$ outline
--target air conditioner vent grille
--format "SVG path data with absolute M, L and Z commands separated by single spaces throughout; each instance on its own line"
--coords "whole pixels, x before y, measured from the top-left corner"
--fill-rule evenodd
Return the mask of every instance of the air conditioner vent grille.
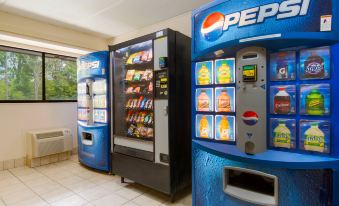
M 62 139 L 57 139 L 59 140 L 55 140 L 46 142 L 42 142 L 38 143 L 40 144 L 38 148 L 40 156 L 45 156 L 54 154 L 59 153 L 63 151 L 64 151 L 64 140 Z
M 56 132 L 52 132 L 42 133 L 36 134 L 37 139 L 43 139 L 57 137 L 63 136 L 63 132 L 61 131 L 54 131 Z

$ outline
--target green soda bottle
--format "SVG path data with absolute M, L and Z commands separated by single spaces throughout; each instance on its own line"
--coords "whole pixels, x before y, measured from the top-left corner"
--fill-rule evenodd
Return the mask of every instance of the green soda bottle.
M 312 89 L 310 93 L 306 96 L 306 114 L 311 115 L 322 115 L 325 113 L 324 102 L 324 96 L 316 89 Z

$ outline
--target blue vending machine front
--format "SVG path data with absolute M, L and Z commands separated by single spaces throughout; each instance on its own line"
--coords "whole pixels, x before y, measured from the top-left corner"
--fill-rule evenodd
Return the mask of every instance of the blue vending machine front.
M 110 157 L 110 149 L 111 141 L 110 137 L 109 98 L 109 63 L 108 65 L 109 57 L 109 53 L 105 51 L 100 51 L 83 56 L 78 58 L 78 69 L 77 73 L 78 81 L 78 149 L 79 161 L 86 166 L 99 170 L 106 171 L 110 171 L 111 166 Z
M 193 11 L 192 16 L 192 165 L 193 206 L 249 206 L 253 205 L 292 206 L 339 206 L 339 129 L 336 125 L 339 120 L 339 77 L 337 69 L 339 65 L 339 0 L 217 0 Z

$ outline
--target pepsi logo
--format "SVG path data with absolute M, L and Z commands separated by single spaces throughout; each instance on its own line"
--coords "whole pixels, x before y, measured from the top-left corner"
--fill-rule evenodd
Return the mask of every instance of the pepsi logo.
M 257 124 L 257 123 L 259 119 L 257 113 L 253 111 L 246 111 L 242 116 L 242 118 L 243 122 L 247 125 L 252 126 L 256 124 Z
M 209 41 L 214 41 L 216 40 L 222 35 L 223 31 L 223 27 L 225 19 L 225 17 L 222 13 L 216 12 L 215 12 L 207 16 L 202 25 L 201 32 L 204 37 Z
M 245 8 L 244 10 L 230 13 L 223 14 L 219 12 L 214 12 L 209 15 L 204 19 L 201 30 L 201 34 L 209 41 L 214 41 L 220 38 L 224 31 L 228 31 L 231 27 L 235 27 L 239 28 L 263 23 L 267 20 L 265 19 L 274 18 L 277 20 L 289 19 L 290 18 L 306 16 L 308 13 L 311 0 L 285 0 L 280 3 L 273 3 L 267 4 L 252 8 Z

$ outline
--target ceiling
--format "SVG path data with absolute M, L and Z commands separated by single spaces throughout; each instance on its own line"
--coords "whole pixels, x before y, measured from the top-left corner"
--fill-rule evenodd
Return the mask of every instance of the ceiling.
M 212 0 L 0 0 L 0 10 L 53 24 L 100 36 L 105 38 L 118 36 L 141 28 L 171 18 L 189 11 L 211 1 Z

